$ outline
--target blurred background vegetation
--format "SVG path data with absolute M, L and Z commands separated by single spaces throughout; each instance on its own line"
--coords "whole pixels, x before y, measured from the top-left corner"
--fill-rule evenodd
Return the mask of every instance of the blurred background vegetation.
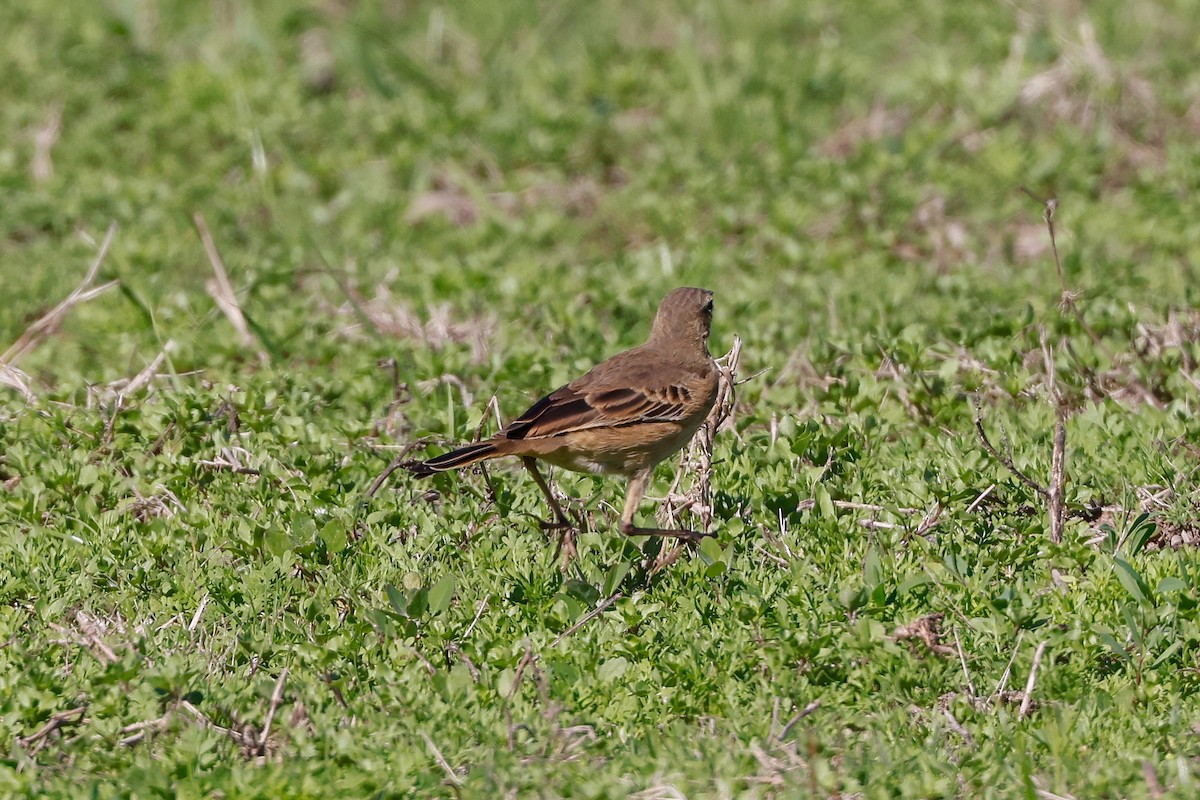
M 30 341 L 0 394 L 0 684 L 0 793 L 30 796 L 317 796 L 786 796 L 1195 796 L 1197 618 L 1197 363 L 1200 358 L 1200 6 L 1190 0 L 1099 2 L 530 2 L 185 2 L 0 3 L 0 354 L 81 281 L 111 223 L 118 227 L 96 282 L 118 281 Z M 714 352 L 745 340 L 737 425 L 717 438 L 716 510 L 721 549 L 685 558 L 655 584 L 626 585 L 641 555 L 608 532 L 618 486 L 560 475 L 589 515 L 577 572 L 560 577 L 536 529 L 537 490 L 515 475 L 393 483 L 369 502 L 362 495 L 397 450 L 421 437 L 445 443 L 474 436 L 492 392 L 507 416 L 605 356 L 641 341 L 660 296 L 687 283 L 717 290 Z M 969 398 L 1012 466 L 1047 482 L 1056 412 L 1067 414 L 1067 539 L 1047 543 L 1044 497 L 981 449 Z M 559 646 L 551 643 L 618 589 L 624 596 Z M 232 735 L 278 706 L 274 738 Z M 1054 197 L 1060 277 L 1041 202 Z M 229 278 L 223 290 L 196 220 L 201 219 Z M 1033 672 L 1037 703 L 1012 695 Z

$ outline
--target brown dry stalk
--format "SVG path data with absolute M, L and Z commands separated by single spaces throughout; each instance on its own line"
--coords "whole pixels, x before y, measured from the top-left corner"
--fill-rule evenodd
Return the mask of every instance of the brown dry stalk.
M 1037 673 L 1045 650 L 1047 645 L 1047 641 L 1041 641 L 1035 651 L 1031 668 L 1024 692 L 1018 715 L 1020 719 L 1026 717 L 1030 710 L 1032 702 L 1032 694 L 1036 681 Z
M 805 708 L 795 714 L 784 726 L 776 738 L 779 740 L 785 739 L 793 727 L 801 720 L 814 712 L 820 708 L 821 704 L 820 700 L 814 700 L 808 704 Z
M 106 257 L 118 227 L 115 222 L 109 226 L 104 239 L 82 282 L 65 298 L 55 307 L 31 324 L 13 344 L 0 355 L 0 367 L 13 367 L 19 359 L 54 333 L 67 315 L 75 306 L 92 299 L 118 284 L 117 279 L 95 286 L 92 286 Z
M 51 155 L 52 150 L 60 138 L 63 106 L 61 101 L 53 103 L 49 108 L 42 123 L 33 132 L 34 152 L 31 162 L 32 177 L 36 183 L 45 183 L 52 179 L 54 172 L 53 161 Z
M 1065 485 L 1065 441 L 1066 435 L 1065 414 L 1061 406 L 1057 409 L 1052 453 L 1051 480 L 1049 490 L 1048 507 L 1051 542 L 1061 543 L 1063 539 L 1063 529 L 1065 513 L 1064 491 Z
M 255 350 L 260 362 L 266 363 L 269 359 L 268 354 L 251 332 L 239 304 L 219 252 L 203 216 L 199 212 L 195 212 L 192 217 L 214 273 L 214 278 L 206 282 L 206 290 L 238 334 L 243 347 Z
M 28 736 L 18 740 L 20 745 L 27 748 L 32 746 L 35 752 L 43 747 L 48 737 L 56 731 L 69 724 L 82 722 L 88 706 L 84 705 L 74 708 L 54 713 L 40 729 Z
M 601 604 L 587 613 L 571 626 L 560 634 L 550 643 L 549 647 L 552 648 L 584 626 L 589 621 L 602 613 L 615 602 L 625 596 L 618 592 L 605 599 Z
M 716 360 L 720 370 L 720 381 L 717 397 L 705 422 L 697 432 L 683 454 L 673 482 L 667 493 L 665 508 L 669 523 L 674 526 L 676 509 L 689 508 L 697 511 L 701 521 L 701 531 L 710 532 L 712 524 L 711 486 L 712 474 L 712 455 L 716 433 L 730 425 L 736 409 L 737 372 L 743 341 L 735 334 L 730 351 Z M 677 491 L 683 476 L 695 470 L 696 480 L 688 491 L 680 495 Z M 753 379 L 757 374 L 746 379 Z
M 1045 329 L 1041 328 L 1040 334 L 1049 398 L 1055 410 L 1055 424 L 1052 448 L 1051 472 L 1047 495 L 1047 505 L 1051 542 L 1062 543 L 1064 516 L 1066 411 L 1063 400 L 1058 388 L 1053 350 L 1047 340 Z
M 274 688 L 262 731 L 260 733 L 258 741 L 258 749 L 260 755 L 265 753 L 267 741 L 273 721 L 279 706 L 282 701 L 284 687 L 289 670 L 285 667 L 280 673 Z
M 462 780 L 457 774 L 429 735 L 423 731 L 420 731 L 420 735 L 426 744 L 435 760 L 445 773 L 447 777 L 447 781 L 455 787 L 462 786 Z
M 1035 481 L 1025 473 L 1016 467 L 1011 456 L 1002 455 L 993 445 L 983 428 L 981 407 L 973 397 L 971 403 L 974 407 L 974 426 L 981 443 L 986 451 L 1012 474 L 1028 487 L 1044 497 L 1049 497 L 1049 490 Z

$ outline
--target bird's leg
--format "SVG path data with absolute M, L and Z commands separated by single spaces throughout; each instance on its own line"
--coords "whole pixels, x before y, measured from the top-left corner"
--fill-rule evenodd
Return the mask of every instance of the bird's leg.
M 637 526 L 634 521 L 641 501 L 644 496 L 652 474 L 652 468 L 634 474 L 628 481 L 625 507 L 621 519 L 621 532 L 627 536 L 650 536 L 676 539 L 694 542 L 715 534 L 710 534 L 683 529 L 644 528 Z
M 567 517 L 538 467 L 534 458 L 530 457 L 522 457 L 522 463 L 531 474 L 542 491 L 555 517 L 553 522 L 540 520 L 539 524 L 542 530 L 556 530 L 560 532 L 554 555 L 555 560 L 562 553 L 564 572 L 567 565 L 576 554 L 574 530 L 574 525 Z

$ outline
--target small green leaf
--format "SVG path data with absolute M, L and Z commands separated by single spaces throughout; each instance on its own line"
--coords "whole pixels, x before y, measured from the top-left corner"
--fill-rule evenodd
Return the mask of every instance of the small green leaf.
M 1151 664 L 1152 669 L 1157 668 L 1166 662 L 1178 652 L 1182 647 L 1182 642 L 1177 640 L 1163 651 Z
M 864 560 L 864 581 L 867 588 L 872 589 L 882 583 L 883 579 L 883 575 L 882 560 L 878 548 L 872 546 L 868 550 Z
M 424 615 L 428 608 L 428 590 L 424 589 L 419 589 L 408 594 L 408 617 L 412 619 L 418 619 Z
M 564 587 L 567 596 L 578 600 L 589 606 L 595 605 L 601 598 L 601 593 L 597 588 L 588 582 L 575 579 L 570 579 L 565 582 Z
M 1177 577 L 1169 576 L 1160 580 L 1157 586 L 1157 594 L 1162 595 L 1170 592 L 1183 591 L 1188 588 L 1187 584 L 1181 579 Z
M 720 545 L 715 538 L 711 538 L 702 539 L 699 549 L 700 555 L 705 564 L 710 565 L 723 561 L 724 552 Z
M 1113 556 L 1114 569 L 1118 579 L 1129 595 L 1140 603 L 1148 603 L 1150 599 L 1150 589 L 1138 572 L 1127 561 L 1117 556 Z
M 277 525 L 273 525 L 266 531 L 263 542 L 264 548 L 267 554 L 276 557 L 282 557 L 291 548 L 292 542 L 289 532 Z
M 607 660 L 602 663 L 597 672 L 598 680 L 606 682 L 616 680 L 625 674 L 629 666 L 629 662 L 625 657 L 618 656 Z
M 631 570 L 631 563 L 627 561 L 620 561 L 607 571 L 603 586 L 603 594 L 606 596 L 611 596 L 623 582 Z
M 1151 521 L 1149 513 L 1141 513 L 1132 523 L 1121 547 L 1121 551 L 1133 557 L 1142 551 L 1146 544 L 1157 529 L 1157 524 Z
M 328 520 L 320 529 L 318 534 L 325 546 L 327 552 L 331 554 L 339 553 L 347 547 L 348 539 L 344 524 L 337 520 Z
M 823 484 L 817 483 L 814 487 L 814 499 L 822 517 L 829 519 L 836 519 L 837 515 L 836 510 L 831 497 L 828 491 Z
M 390 605 L 397 614 L 406 617 L 408 616 L 408 601 L 406 596 L 396 587 L 389 583 L 385 585 L 385 589 Z
M 925 574 L 917 574 L 908 578 L 901 583 L 897 590 L 897 595 L 902 596 L 921 586 L 931 583 L 929 576 Z
M 454 575 L 446 575 L 435 584 L 428 592 L 428 600 L 429 610 L 432 615 L 437 615 L 447 610 L 450 606 L 456 586 Z
M 1132 660 L 1125 648 L 1111 634 L 1105 633 L 1101 633 L 1098 637 L 1102 643 L 1106 645 L 1113 653 L 1121 658 L 1128 663 Z

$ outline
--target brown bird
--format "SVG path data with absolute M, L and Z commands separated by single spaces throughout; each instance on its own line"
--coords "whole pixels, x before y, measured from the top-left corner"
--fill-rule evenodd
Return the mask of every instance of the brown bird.
M 628 536 L 660 536 L 694 541 L 707 535 L 689 530 L 638 527 L 634 520 L 655 466 L 687 444 L 707 417 L 718 393 L 720 371 L 707 349 L 713 310 L 713 292 L 687 287 L 673 290 L 661 301 L 647 342 L 604 361 L 580 377 L 539 400 L 521 416 L 491 438 L 422 462 L 409 462 L 403 465 L 417 477 L 457 469 L 488 459 L 517 455 L 533 476 L 557 519 L 541 526 L 548 529 L 570 529 L 570 523 L 537 466 L 537 459 L 574 471 L 623 475 L 628 479 L 626 500 L 621 519 L 621 531 Z

